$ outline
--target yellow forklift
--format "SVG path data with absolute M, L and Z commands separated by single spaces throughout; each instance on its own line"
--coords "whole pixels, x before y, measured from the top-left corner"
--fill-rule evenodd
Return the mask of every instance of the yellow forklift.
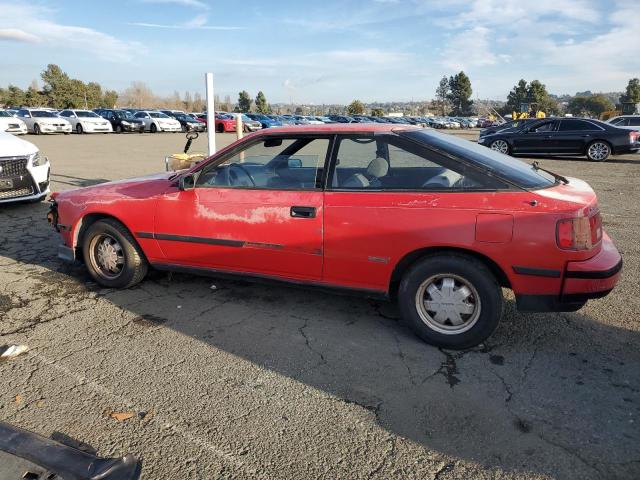
M 541 118 L 546 118 L 546 112 L 539 110 L 538 102 L 522 102 L 520 105 L 520 111 L 511 113 L 514 120 L 518 119 Z

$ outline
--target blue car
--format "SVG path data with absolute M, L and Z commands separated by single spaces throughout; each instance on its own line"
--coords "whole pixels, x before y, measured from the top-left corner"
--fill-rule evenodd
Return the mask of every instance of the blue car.
M 269 117 L 269 116 L 262 114 L 246 114 L 251 119 L 260 122 L 263 128 L 270 128 L 274 127 L 283 126 L 283 123 L 280 121 Z

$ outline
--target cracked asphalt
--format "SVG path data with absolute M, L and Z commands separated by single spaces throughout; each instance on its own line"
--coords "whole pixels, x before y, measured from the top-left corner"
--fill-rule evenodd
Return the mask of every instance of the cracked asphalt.
M 637 314 L 640 310 L 640 192 L 640 155 L 617 157 L 603 164 L 570 159 L 540 159 L 543 167 L 588 180 L 598 193 L 605 226 L 626 261 L 621 282 L 613 293 L 573 314 L 523 314 L 515 312 L 513 298 L 508 292 L 502 324 L 485 345 L 466 352 L 443 351 L 422 343 L 400 322 L 394 305 L 300 289 L 154 272 L 140 286 L 127 290 L 103 289 L 91 281 L 82 267 L 65 265 L 56 258 L 57 234 L 45 223 L 46 204 L 0 205 L 0 344 L 25 343 L 32 349 L 25 355 L 0 363 L 0 419 L 48 436 L 57 431 L 94 446 L 103 457 L 132 453 L 144 458 L 144 479 L 278 478 L 563 479 L 640 479 L 640 330 Z M 63 190 L 162 170 L 164 154 L 182 150 L 183 136 L 170 134 L 27 137 L 52 159 L 53 190 Z M 114 412 L 135 414 L 122 422 L 110 416 Z M 218 145 L 227 144 L 234 137 L 218 134 Z M 192 150 L 204 149 L 205 139 L 200 137 Z

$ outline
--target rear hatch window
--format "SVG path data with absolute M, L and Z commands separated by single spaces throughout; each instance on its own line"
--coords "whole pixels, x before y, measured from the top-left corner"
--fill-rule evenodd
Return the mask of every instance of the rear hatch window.
M 488 148 L 467 140 L 459 138 L 449 134 L 443 134 L 424 129 L 416 129 L 397 132 L 402 136 L 438 149 L 476 165 L 517 186 L 529 190 L 535 190 L 550 187 L 557 183 L 556 179 L 551 175 L 541 170 L 538 170 L 529 164 L 514 158 L 495 152 Z

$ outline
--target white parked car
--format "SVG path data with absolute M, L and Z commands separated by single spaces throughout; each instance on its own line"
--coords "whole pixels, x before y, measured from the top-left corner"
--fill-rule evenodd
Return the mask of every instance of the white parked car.
M 25 123 L 21 120 L 13 116 L 11 112 L 4 110 L 0 110 L 0 132 L 3 131 L 14 134 L 27 134 L 27 127 Z
M 56 112 L 46 109 L 35 109 L 28 108 L 18 110 L 17 117 L 26 123 L 29 132 L 36 134 L 36 135 L 44 133 L 60 133 L 69 134 L 72 130 L 71 124 L 66 120 L 57 116 Z
M 41 155 L 37 147 L 31 143 L 4 132 L 0 132 L 0 203 L 28 200 L 33 201 L 42 201 L 49 192 L 49 185 L 50 165 L 47 157 Z
M 134 114 L 134 118 L 141 119 L 145 124 L 145 130 L 154 133 L 161 131 L 176 132 L 180 132 L 182 129 L 181 125 L 179 121 L 161 112 L 155 111 L 140 111 Z
M 110 122 L 94 112 L 87 110 L 63 110 L 57 115 L 68 121 L 71 125 L 73 130 L 78 134 L 87 133 L 111 133 L 113 130 Z
M 633 130 L 640 130 L 640 115 L 621 115 L 610 119 L 606 122 L 617 127 L 622 128 Z

